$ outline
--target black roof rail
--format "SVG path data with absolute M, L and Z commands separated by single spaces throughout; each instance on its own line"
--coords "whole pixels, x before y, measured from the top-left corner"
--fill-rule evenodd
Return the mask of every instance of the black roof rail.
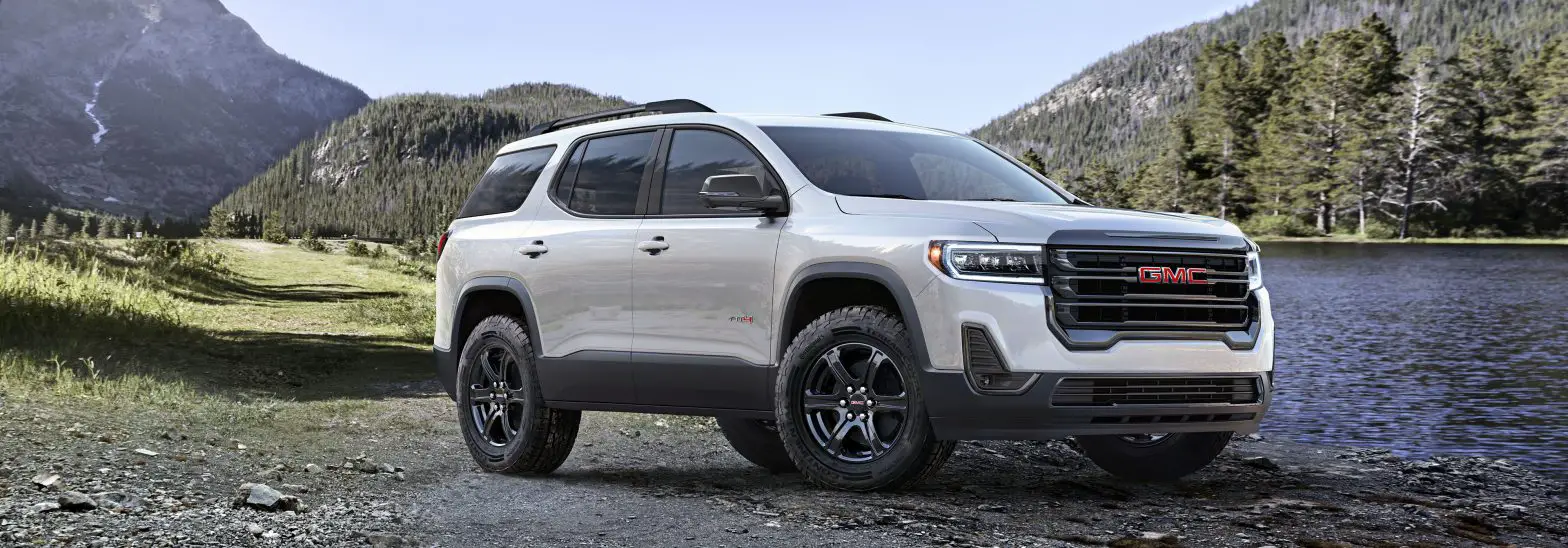
M 537 136 L 570 126 L 585 123 L 612 119 L 640 113 L 665 114 L 680 113 L 714 113 L 712 109 L 698 102 L 688 99 L 671 99 L 575 116 L 550 121 L 535 125 L 524 134 L 524 138 Z
M 876 114 L 868 112 L 843 112 L 839 113 L 832 113 L 823 115 L 825 116 L 852 118 L 888 122 L 892 122 L 892 120 Z

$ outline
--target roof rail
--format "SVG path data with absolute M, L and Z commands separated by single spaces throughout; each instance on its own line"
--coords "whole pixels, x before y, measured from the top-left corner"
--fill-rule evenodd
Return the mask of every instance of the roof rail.
M 524 138 L 537 136 L 570 126 L 584 123 L 607 120 L 640 113 L 666 114 L 677 113 L 714 113 L 712 109 L 698 102 L 687 99 L 671 99 L 581 115 L 554 120 L 535 125 L 524 134 Z
M 843 112 L 839 113 L 832 113 L 823 115 L 825 116 L 852 118 L 888 122 L 892 122 L 892 120 L 876 114 L 868 112 Z

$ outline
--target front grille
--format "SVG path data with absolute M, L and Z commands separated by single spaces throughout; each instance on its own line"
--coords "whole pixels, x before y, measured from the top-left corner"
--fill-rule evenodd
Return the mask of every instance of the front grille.
M 1258 404 L 1260 395 L 1257 377 L 1155 377 L 1151 378 L 1065 378 L 1060 381 L 1053 392 L 1051 403 L 1055 406 L 1170 405 L 1207 404 Z
M 1190 331 L 1246 330 L 1254 314 L 1248 284 L 1248 262 L 1245 254 L 1204 251 L 1072 249 L 1054 248 L 1049 250 L 1048 272 L 1053 293 L 1053 320 L 1066 329 Z M 1153 278 L 1141 277 L 1140 269 L 1149 268 Z M 1194 274 L 1192 269 L 1202 269 L 1203 274 Z

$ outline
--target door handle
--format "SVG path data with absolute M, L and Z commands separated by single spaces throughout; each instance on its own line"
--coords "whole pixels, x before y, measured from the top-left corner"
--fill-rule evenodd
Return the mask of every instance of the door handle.
M 542 240 L 537 240 L 530 244 L 521 246 L 518 250 L 519 253 L 526 255 L 530 258 L 537 258 L 541 255 L 547 253 L 549 249 L 543 242 Z
M 651 240 L 639 242 L 636 249 L 649 253 L 651 255 L 656 255 L 669 248 L 669 244 L 664 241 L 664 237 L 660 236 L 656 236 Z

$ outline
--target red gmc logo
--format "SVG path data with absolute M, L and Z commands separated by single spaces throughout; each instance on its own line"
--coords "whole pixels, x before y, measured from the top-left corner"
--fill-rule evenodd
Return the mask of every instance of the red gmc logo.
M 1185 284 L 1192 284 L 1201 285 L 1210 283 L 1206 278 L 1206 268 L 1190 268 L 1182 267 L 1178 268 L 1145 266 L 1138 268 L 1138 278 L 1140 283 Z

